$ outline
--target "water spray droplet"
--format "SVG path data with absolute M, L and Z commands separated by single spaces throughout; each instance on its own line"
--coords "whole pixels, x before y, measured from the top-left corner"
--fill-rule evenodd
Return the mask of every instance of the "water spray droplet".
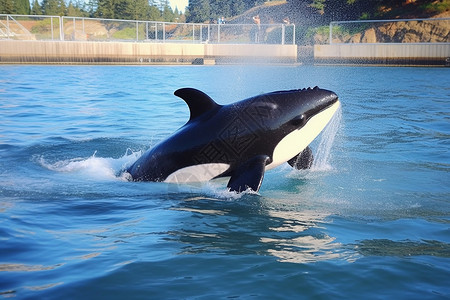
M 327 171 L 333 169 L 330 163 L 331 153 L 331 149 L 333 145 L 335 138 L 337 132 L 340 127 L 342 118 L 342 110 L 340 106 L 331 120 L 321 134 L 321 139 L 318 146 L 317 150 L 314 156 L 314 160 L 313 164 L 311 168 L 312 171 Z

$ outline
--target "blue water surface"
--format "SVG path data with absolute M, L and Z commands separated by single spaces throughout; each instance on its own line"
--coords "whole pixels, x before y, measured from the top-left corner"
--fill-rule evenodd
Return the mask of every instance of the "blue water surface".
M 245 299 L 449 299 L 450 293 L 450 68 L 416 68 L 292 66 L 0 66 L 0 297 L 48 299 Z M 130 182 L 121 171 L 135 161 L 141 153 L 168 136 L 188 120 L 188 106 L 172 94 L 179 87 L 193 87 L 203 90 L 220 104 L 228 104 L 260 93 L 316 86 L 336 91 L 342 102 L 341 114 L 312 145 L 318 164 L 310 171 L 294 171 L 287 165 L 267 172 L 259 194 L 236 195 L 226 191 L 226 182 L 184 185 Z

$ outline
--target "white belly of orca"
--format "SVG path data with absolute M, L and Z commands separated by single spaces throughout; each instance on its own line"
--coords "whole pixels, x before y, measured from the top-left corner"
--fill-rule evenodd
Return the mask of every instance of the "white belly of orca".
M 189 166 L 178 170 L 168 176 L 164 181 L 168 183 L 184 183 L 203 182 L 208 181 L 214 178 L 223 173 L 229 169 L 230 165 L 222 163 L 210 163 L 208 164 L 204 164 Z
M 278 166 L 286 162 L 301 152 L 316 138 L 329 122 L 340 106 L 340 102 L 338 101 L 326 109 L 315 115 L 301 128 L 292 132 L 282 139 L 275 148 L 273 154 L 273 162 L 266 166 L 266 170 L 269 170 Z

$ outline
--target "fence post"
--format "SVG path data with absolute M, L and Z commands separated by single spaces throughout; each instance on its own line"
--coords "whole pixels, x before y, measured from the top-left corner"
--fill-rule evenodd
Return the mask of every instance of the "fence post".
M 6 16 L 7 32 L 7 36 L 9 40 L 11 35 L 9 24 L 9 15 Z
M 293 28 L 293 45 L 297 44 L 296 43 L 296 28 L 295 24 L 292 24 Z
M 284 45 L 285 43 L 285 26 L 286 25 L 282 24 L 282 31 L 281 44 Z
M 53 25 L 53 17 L 50 18 L 51 22 L 51 36 L 52 42 L 54 40 Z
M 144 40 L 146 40 L 147 42 L 149 35 L 149 25 L 148 27 L 149 23 L 148 25 L 149 22 L 147 21 L 145 22 L 146 26 L 145 35 L 146 35 Z
M 76 21 L 74 16 L 73 21 L 73 31 L 72 36 L 73 34 L 72 40 L 75 41 L 76 41 Z
M 218 36 L 217 40 L 218 38 L 217 43 L 220 43 L 220 29 L 221 25 L 220 24 L 216 25 L 218 26 Z
M 334 22 L 330 22 L 329 29 L 329 43 L 331 46 L 332 42 L 332 23 Z
M 64 41 L 65 40 L 64 31 L 64 17 L 58 17 L 59 19 L 59 23 L 60 37 L 60 41 Z
M 166 26 L 166 24 L 167 23 L 163 22 L 163 43 L 165 43 L 166 28 L 165 24 Z
M 208 44 L 210 41 L 210 29 L 211 25 L 209 23 L 208 25 Z

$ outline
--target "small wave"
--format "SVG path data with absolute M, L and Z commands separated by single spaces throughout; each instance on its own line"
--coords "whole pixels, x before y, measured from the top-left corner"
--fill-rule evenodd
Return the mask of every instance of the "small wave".
M 225 200 L 238 200 L 248 195 L 259 195 L 259 193 L 254 191 L 249 188 L 246 190 L 242 192 L 238 193 L 234 191 L 230 191 L 226 186 L 227 185 L 219 185 L 221 186 L 215 185 L 210 183 L 206 185 L 204 191 L 208 194 L 215 198 Z
M 92 156 L 85 158 L 75 158 L 51 162 L 47 160 L 44 156 L 37 157 L 36 160 L 42 167 L 55 172 L 80 174 L 84 176 L 88 176 L 92 178 L 108 180 L 113 179 L 117 179 L 125 181 L 129 181 L 129 174 L 122 171 L 127 168 L 142 155 L 142 151 L 132 152 L 131 150 L 127 150 L 125 154 L 120 158 L 102 157 L 97 157 L 95 151 Z
M 216 200 L 237 200 L 241 198 L 246 195 L 257 195 L 259 194 L 249 189 L 243 192 L 239 193 L 231 191 L 227 188 L 227 180 L 230 178 L 220 178 L 209 181 L 181 184 L 171 183 L 167 183 L 168 191 L 170 193 L 178 193 L 197 194 L 206 195 L 206 196 Z

